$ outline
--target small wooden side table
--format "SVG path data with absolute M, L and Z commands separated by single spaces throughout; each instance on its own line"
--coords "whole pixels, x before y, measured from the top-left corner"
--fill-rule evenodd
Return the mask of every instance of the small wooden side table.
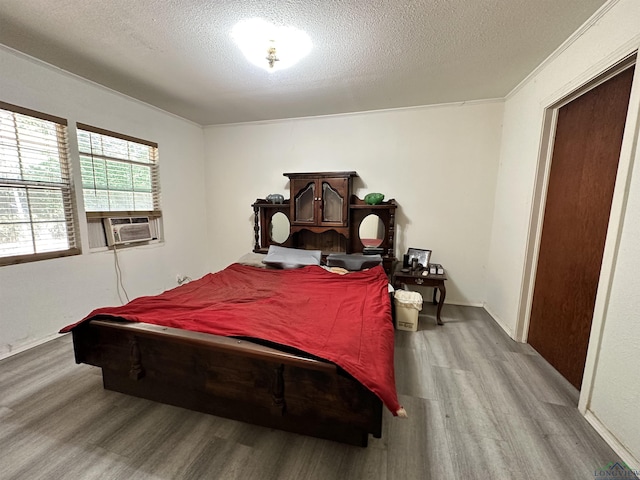
M 398 264 L 395 268 L 392 277 L 392 284 L 395 289 L 408 288 L 413 285 L 428 287 L 434 287 L 432 303 L 437 305 L 437 313 L 436 317 L 438 325 L 443 325 L 441 318 L 441 312 L 446 296 L 445 280 L 447 280 L 446 273 L 440 275 L 434 274 L 422 275 L 423 271 L 412 272 L 411 270 L 404 272 L 402 270 L 402 265 Z M 436 300 L 438 291 L 440 292 L 439 299 Z

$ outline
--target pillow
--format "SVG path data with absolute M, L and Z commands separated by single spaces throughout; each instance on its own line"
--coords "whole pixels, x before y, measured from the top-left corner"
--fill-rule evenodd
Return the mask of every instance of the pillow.
M 267 268 L 263 261 L 267 255 L 265 254 L 250 252 L 238 259 L 236 263 L 244 265 L 252 266 L 262 268 Z
M 265 258 L 262 262 L 267 265 L 285 269 L 291 269 L 309 265 L 320 265 L 321 255 L 321 250 L 308 250 L 289 248 L 271 245 Z
M 351 271 L 356 271 L 374 267 L 382 263 L 382 259 L 381 255 L 344 254 L 328 254 L 326 261 L 327 266 L 332 267 L 341 267 Z

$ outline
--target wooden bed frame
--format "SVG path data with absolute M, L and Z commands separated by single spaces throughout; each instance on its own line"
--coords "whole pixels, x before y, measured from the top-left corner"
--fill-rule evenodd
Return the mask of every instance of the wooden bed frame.
M 382 427 L 382 403 L 378 397 L 333 363 L 306 357 L 243 340 L 141 323 L 130 323 L 107 319 L 93 319 L 73 328 L 75 361 L 102 368 L 104 388 L 155 401 L 272 428 L 363 446 L 367 446 L 369 433 L 380 439 Z

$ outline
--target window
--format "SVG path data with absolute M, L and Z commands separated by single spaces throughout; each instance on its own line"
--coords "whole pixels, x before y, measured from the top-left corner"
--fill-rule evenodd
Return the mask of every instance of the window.
M 142 216 L 148 217 L 153 240 L 162 240 L 162 214 L 160 210 L 160 193 L 158 167 L 158 148 L 156 143 L 78 123 L 77 129 L 84 203 L 87 220 L 89 248 L 107 247 L 104 219 L 110 217 Z
M 86 212 L 148 212 L 160 210 L 160 201 L 158 175 L 158 144 L 92 127 L 78 123 L 78 149 L 80 153 L 80 168 L 82 172 L 82 187 L 84 194 L 84 204 Z
M 67 126 L 66 120 L 12 105 L 0 101 L 0 266 L 81 253 L 76 244 L 73 201 L 68 155 Z
M 78 143 L 82 178 L 85 212 L 140 212 L 160 214 L 159 198 L 158 157 L 158 144 L 78 123 Z

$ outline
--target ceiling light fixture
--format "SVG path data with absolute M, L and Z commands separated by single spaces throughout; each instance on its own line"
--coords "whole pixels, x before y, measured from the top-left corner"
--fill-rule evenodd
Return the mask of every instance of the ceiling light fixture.
M 272 40 L 271 42 L 272 44 L 267 50 L 267 55 L 266 59 L 268 62 L 270 68 L 274 68 L 275 62 L 279 61 L 279 58 L 277 58 L 275 46 L 273 44 L 276 43 Z
M 284 26 L 278 27 L 260 18 L 244 20 L 235 25 L 232 31 L 232 37 L 248 60 L 255 65 L 270 72 L 274 72 L 288 68 L 295 64 L 309 53 L 312 47 L 311 41 L 308 35 L 303 31 L 291 26 Z

